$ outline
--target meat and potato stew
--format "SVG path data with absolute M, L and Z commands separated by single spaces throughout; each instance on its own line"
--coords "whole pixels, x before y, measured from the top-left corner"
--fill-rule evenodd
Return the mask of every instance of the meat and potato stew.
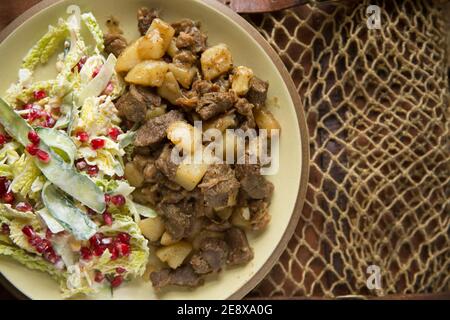
M 226 44 L 208 45 L 207 36 L 198 22 L 187 19 L 171 23 L 163 20 L 156 9 L 140 8 L 137 14 L 137 24 L 141 37 L 134 41 L 125 38 L 118 28 L 112 28 L 104 37 L 105 50 L 117 57 L 116 71 L 123 77 L 127 85 L 126 92 L 114 102 L 121 118 L 124 132 L 135 130 L 134 143 L 129 146 L 125 165 L 125 177 L 135 189 L 132 196 L 137 203 L 153 208 L 159 215 L 154 218 L 142 219 L 139 224 L 140 229 L 151 245 L 157 262 L 149 264 L 149 278 L 156 290 L 170 285 L 196 287 L 204 283 L 206 275 L 218 272 L 227 267 L 246 264 L 253 259 L 254 253 L 247 238 L 247 233 L 264 229 L 270 221 L 269 209 L 274 187 L 260 172 L 261 165 L 244 162 L 239 164 L 196 164 L 176 163 L 170 158 L 174 148 L 188 148 L 180 139 L 180 132 L 194 131 L 194 121 L 202 121 L 203 130 L 214 128 L 225 134 L 226 129 L 264 129 L 268 130 L 281 129 L 279 124 L 268 108 L 267 99 L 269 83 L 261 79 L 248 67 L 234 65 L 231 51 Z

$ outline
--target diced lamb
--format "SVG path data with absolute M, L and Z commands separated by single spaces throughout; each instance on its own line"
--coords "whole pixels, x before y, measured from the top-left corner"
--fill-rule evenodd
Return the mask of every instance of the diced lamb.
M 236 97 L 234 93 L 230 91 L 231 92 L 211 92 L 207 93 L 200 97 L 198 105 L 196 109 L 197 112 L 203 120 L 207 120 L 211 118 L 227 111 L 232 108 L 236 100 Z
M 171 157 L 172 149 L 170 145 L 166 145 L 158 158 L 155 163 L 156 168 L 165 175 L 168 179 L 172 180 L 175 177 L 178 166 L 174 163 L 171 161 Z
M 273 193 L 274 187 L 271 182 L 267 181 L 265 177 L 261 175 L 260 170 L 260 166 L 256 164 L 250 164 L 246 163 L 236 165 L 236 176 L 239 181 L 241 186 L 241 190 L 245 191 L 248 196 L 253 199 L 270 199 Z
M 237 228 L 232 228 L 227 230 L 225 236 L 225 240 L 228 245 L 230 251 L 229 252 L 227 262 L 228 265 L 237 265 L 244 264 L 252 260 L 254 256 L 253 251 L 249 244 L 245 233 L 241 229 Z
M 147 88 L 133 85 L 131 85 L 128 92 L 123 95 L 119 99 L 116 103 L 116 107 L 119 112 L 119 116 L 124 117 L 128 120 L 134 122 L 142 122 L 145 118 L 148 108 L 160 106 L 161 104 L 161 98 L 157 95 L 153 93 L 149 90 Z
M 159 289 L 168 286 L 172 285 L 176 286 L 189 287 L 193 288 L 202 285 L 204 281 L 199 275 L 194 272 L 194 270 L 189 263 L 174 270 L 169 269 L 167 268 L 160 271 L 152 272 L 150 275 L 150 279 L 154 288 Z
M 148 30 L 154 19 L 159 18 L 159 14 L 157 10 L 155 9 L 149 9 L 145 7 L 143 7 L 138 10 L 137 16 L 138 22 L 138 27 L 139 31 L 142 36 L 146 34 Z
M 269 201 L 263 200 L 249 200 L 250 219 L 250 223 L 253 230 L 261 230 L 265 228 L 269 223 L 271 219 L 268 208 L 270 204 Z
M 196 273 L 201 274 L 205 274 L 219 272 L 227 262 L 228 252 L 228 246 L 226 242 L 220 239 L 214 238 L 206 238 L 201 242 L 200 247 L 200 251 L 194 254 L 191 258 L 189 263 L 193 268 Z
M 183 120 L 184 118 L 182 113 L 178 111 L 173 110 L 158 117 L 153 118 L 147 121 L 137 132 L 135 140 L 134 145 L 138 147 L 148 146 L 152 146 L 159 143 L 163 141 L 166 136 L 166 131 L 172 122 Z
M 267 99 L 267 95 L 268 91 L 269 83 L 262 80 L 256 77 L 253 77 L 250 82 L 250 87 L 246 97 L 248 101 L 256 106 L 264 106 Z
M 165 223 L 166 229 L 175 241 L 177 241 L 188 236 L 191 230 L 193 222 L 193 206 L 188 203 L 180 203 L 176 204 L 161 202 L 158 207 L 159 212 Z
M 207 205 L 217 210 L 236 205 L 236 200 L 240 185 L 235 176 L 234 170 L 228 165 L 220 164 L 218 165 L 211 165 L 208 169 L 199 187 L 204 195 L 204 198 Z
M 112 54 L 117 57 L 124 51 L 127 46 L 127 41 L 124 36 L 118 33 L 108 33 L 104 35 L 104 39 L 105 51 L 108 54 Z

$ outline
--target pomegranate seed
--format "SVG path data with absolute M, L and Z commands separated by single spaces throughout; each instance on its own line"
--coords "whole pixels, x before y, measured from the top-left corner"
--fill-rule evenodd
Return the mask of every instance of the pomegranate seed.
M 9 186 L 7 186 L 8 180 L 7 181 L 6 177 L 0 177 L 0 197 L 4 196 L 4 193 L 5 195 Z
M 106 249 L 107 248 L 103 245 L 102 245 L 100 246 L 99 246 L 95 248 L 94 249 L 94 255 L 98 257 L 103 255 L 103 254 Z
M 46 152 L 42 150 L 39 149 L 36 154 L 37 158 L 42 162 L 45 163 L 49 163 L 50 161 L 50 155 Z
M 97 150 L 103 148 L 105 145 L 105 140 L 98 138 L 97 139 L 93 139 L 91 142 L 91 145 L 92 149 Z
M 117 266 L 116 271 L 118 274 L 122 274 L 126 272 L 126 269 L 122 267 L 118 267 Z
M 32 210 L 32 206 L 30 204 L 23 202 L 19 202 L 16 206 L 16 210 L 23 212 L 33 211 Z
M 3 197 L 4 202 L 8 204 L 12 204 L 11 205 L 14 203 L 15 197 L 13 193 L 11 192 L 7 192 L 9 193 L 6 193 Z
M 33 104 L 29 103 L 27 104 L 26 104 L 22 106 L 22 110 L 29 110 L 33 109 Z
M 124 196 L 122 195 L 116 195 L 111 198 L 111 202 L 116 206 L 123 206 L 125 204 L 126 200 Z
M 29 238 L 34 238 L 36 235 L 32 226 L 26 226 L 22 228 L 22 232 Z
M 115 288 L 119 287 L 122 283 L 123 281 L 123 277 L 119 275 L 115 277 L 114 277 L 111 282 L 111 286 L 114 288 Z
M 111 196 L 109 194 L 105 194 L 104 199 L 105 197 L 105 202 L 107 203 L 111 202 Z
M 95 165 L 91 166 L 88 166 L 87 172 L 90 176 L 94 176 L 98 174 L 99 170 L 99 168 Z
M 56 123 L 56 120 L 50 115 L 49 114 L 46 118 L 45 125 L 45 127 L 52 128 L 53 128 Z
M 28 144 L 30 145 L 27 145 L 25 149 L 26 149 L 26 150 L 30 155 L 35 156 L 39 150 L 37 145 L 32 144 Z
M 41 244 L 42 240 L 39 236 L 34 236 L 36 237 L 29 238 L 28 241 L 31 245 L 35 247 Z
M 56 254 L 52 248 L 49 249 L 49 250 L 44 253 L 44 257 L 51 263 L 54 264 L 58 263 L 59 260 L 60 262 L 60 257 L 56 255 Z
M 77 131 L 76 136 L 80 142 L 84 143 L 88 141 L 89 141 L 89 134 L 87 132 L 81 131 L 82 132 L 78 132 Z
M 96 212 L 90 208 L 87 208 L 87 213 L 92 216 L 97 214 L 97 212 Z
M 92 74 L 92 78 L 94 78 L 98 75 L 100 71 L 100 67 L 96 67 L 98 68 L 95 68 Z
M 115 244 L 111 244 L 108 248 L 108 249 L 111 254 L 111 260 L 116 260 L 119 256 L 119 251 Z
M 46 232 L 46 239 L 51 239 L 53 236 L 53 234 L 50 229 L 47 229 Z
M 73 69 L 77 68 L 78 70 L 78 72 L 80 72 L 87 60 L 87 57 L 82 57 L 75 67 L 71 70 L 74 71 L 76 71 Z
M 4 235 L 8 235 L 10 234 L 10 230 L 9 225 L 8 225 L 5 223 L 4 222 L 1 226 L 1 233 L 6 234 Z
M 38 134 L 34 131 L 30 131 L 28 134 L 28 140 L 35 145 L 38 145 L 40 142 L 40 138 Z
M 129 244 L 131 237 L 129 234 L 125 233 L 121 233 L 117 236 L 117 240 L 122 243 Z
M 6 143 L 7 140 L 5 135 L 1 134 L 0 135 L 0 146 Z
M 80 250 L 81 255 L 82 259 L 87 261 L 91 259 L 92 257 L 92 253 L 90 249 L 86 247 L 82 247 Z
M 80 159 L 75 162 L 75 164 L 76 168 L 80 171 L 81 171 L 85 170 L 88 166 L 87 162 L 83 159 Z
M 34 99 L 38 101 L 43 99 L 47 97 L 47 95 L 45 91 L 41 90 L 37 91 L 34 91 L 33 93 Z
M 98 283 L 100 283 L 104 280 L 105 276 L 99 271 L 96 271 L 95 274 L 94 281 Z
M 115 247 L 116 247 L 120 256 L 128 256 L 130 253 L 130 246 L 128 244 L 124 243 L 116 243 Z
M 106 212 L 102 214 L 103 218 L 103 219 L 106 225 L 111 226 L 113 224 L 113 220 L 111 214 L 108 212 Z
M 108 136 L 115 141 L 117 141 L 118 137 L 121 133 L 121 131 L 117 128 L 110 128 L 108 131 Z
M 27 119 L 32 122 L 37 119 L 40 118 L 41 114 L 42 113 L 38 110 L 32 109 L 34 110 L 30 110 L 32 111 L 28 113 L 28 115 Z
M 101 241 L 103 238 L 104 237 L 102 233 L 98 233 L 94 235 L 89 239 L 89 241 L 90 245 L 95 248 L 101 245 Z
M 37 253 L 42 253 L 48 251 L 51 247 L 51 243 L 46 239 L 42 239 L 39 244 L 36 245 L 36 250 L 39 252 Z

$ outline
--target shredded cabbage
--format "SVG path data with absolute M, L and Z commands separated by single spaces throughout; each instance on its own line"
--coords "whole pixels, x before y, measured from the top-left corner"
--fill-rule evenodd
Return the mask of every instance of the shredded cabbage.
M 14 177 L 10 187 L 14 193 L 18 193 L 24 197 L 27 197 L 32 191 L 32 187 L 35 181 L 41 176 L 41 172 L 35 164 L 34 159 L 26 154 L 22 154 L 21 158 L 12 166 L 12 170 Z

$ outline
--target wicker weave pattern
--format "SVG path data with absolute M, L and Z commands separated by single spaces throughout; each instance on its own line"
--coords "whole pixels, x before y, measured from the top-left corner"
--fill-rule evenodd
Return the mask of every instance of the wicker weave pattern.
M 300 94 L 306 111 L 310 135 L 311 169 L 307 200 L 300 223 L 284 254 L 269 275 L 251 294 L 258 296 L 301 296 L 382 295 L 394 293 L 436 293 L 450 290 L 450 213 L 449 209 L 450 179 L 448 134 L 449 89 L 447 75 L 446 30 L 441 7 L 428 1 L 405 0 L 401 1 L 369 1 L 381 6 L 381 30 L 369 30 L 366 25 L 368 0 L 353 4 L 315 8 L 306 6 L 271 14 L 247 16 L 248 20 L 259 30 L 281 56 L 292 76 Z M 382 273 L 382 289 L 369 291 L 366 286 L 366 267 L 372 264 L 379 265 Z

